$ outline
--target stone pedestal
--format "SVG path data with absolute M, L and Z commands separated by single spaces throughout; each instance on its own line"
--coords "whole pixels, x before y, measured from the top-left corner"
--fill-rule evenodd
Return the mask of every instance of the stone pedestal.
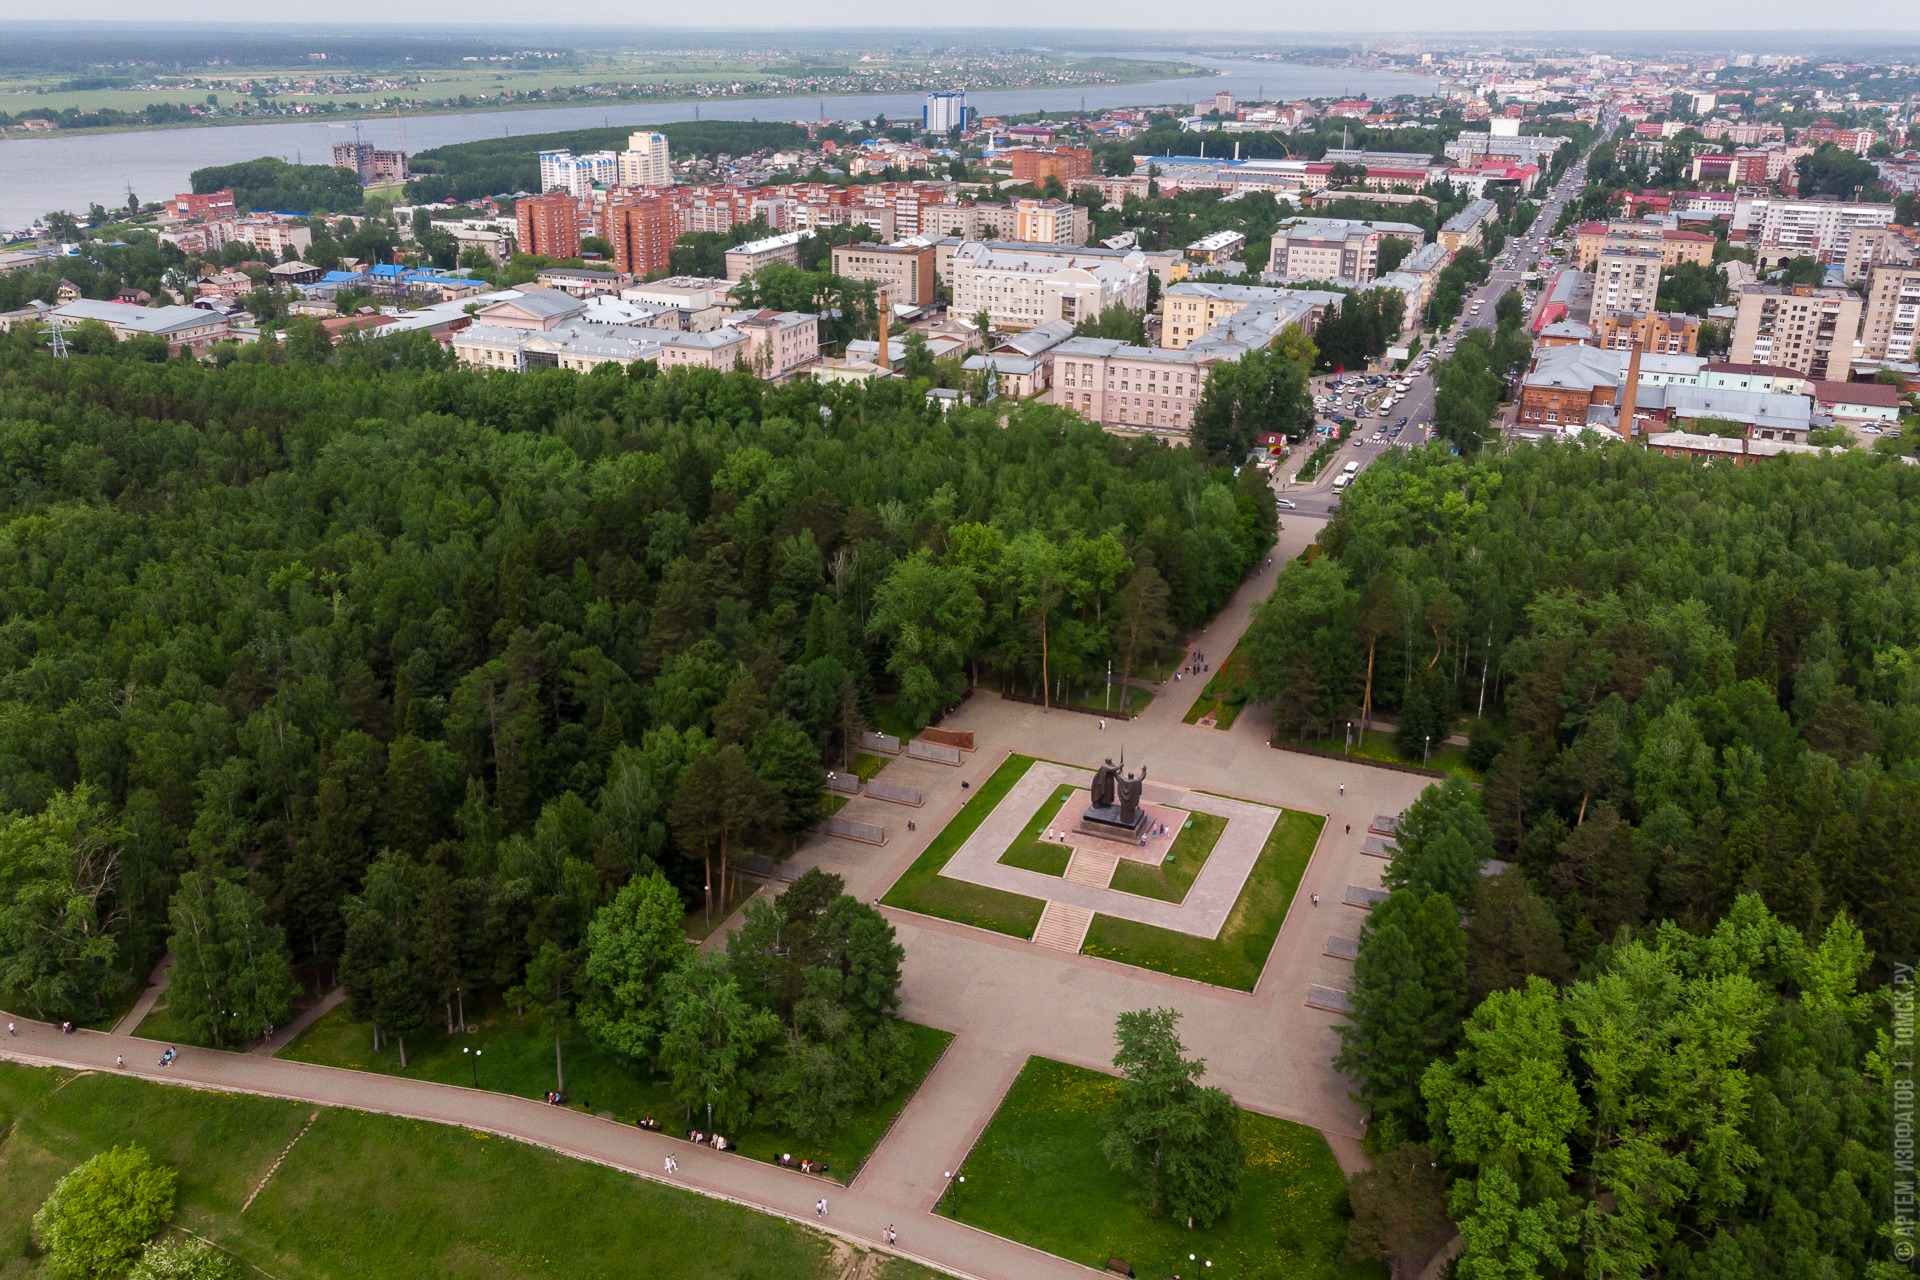
M 1136 809 L 1129 820 L 1119 806 L 1090 805 L 1079 820 L 1075 830 L 1082 834 L 1137 845 L 1148 824 L 1148 818 L 1144 809 Z

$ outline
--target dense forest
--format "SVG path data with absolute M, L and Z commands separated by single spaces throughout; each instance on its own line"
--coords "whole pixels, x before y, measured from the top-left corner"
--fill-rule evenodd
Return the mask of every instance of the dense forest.
M 1414 755 L 1468 716 L 1482 784 L 1435 787 L 1405 816 L 1384 902 L 1364 928 L 1343 1059 L 1370 1111 L 1379 1171 L 1356 1187 L 1357 1248 L 1418 1255 L 1450 1212 L 1467 1243 L 1459 1275 L 1863 1276 L 1887 1257 L 1888 1140 L 1885 982 L 1920 937 L 1920 692 L 1914 680 L 1920 601 L 1914 533 L 1920 473 L 1886 457 L 1784 458 L 1756 468 L 1706 467 L 1617 445 L 1532 447 L 1462 459 L 1436 449 L 1381 459 L 1352 489 L 1314 559 L 1289 565 L 1248 635 L 1259 698 L 1275 703 L 1278 733 L 1308 738 L 1387 711 Z
M 819 815 L 825 762 L 842 766 L 867 724 L 911 731 L 962 697 L 975 677 L 1048 698 L 1139 663 L 1221 606 L 1271 542 L 1275 510 L 1265 488 L 1182 448 L 1120 439 L 1044 405 L 939 415 L 910 384 L 766 386 L 747 374 L 635 369 L 491 375 L 449 368 L 435 343 L 414 340 L 253 348 L 212 362 L 138 360 L 129 350 L 56 362 L 17 332 L 0 346 L 0 507 L 0 986 L 13 1007 L 83 1020 L 112 1003 L 186 920 L 239 940 L 284 935 L 303 983 L 333 977 L 366 914 L 433 921 L 435 966 L 404 956 L 398 995 L 372 981 L 388 960 L 372 956 L 356 1004 L 417 1010 L 424 994 L 537 989 L 579 958 L 589 923 L 631 880 L 658 870 L 697 907 L 701 885 L 722 894 L 744 852 L 780 852 Z

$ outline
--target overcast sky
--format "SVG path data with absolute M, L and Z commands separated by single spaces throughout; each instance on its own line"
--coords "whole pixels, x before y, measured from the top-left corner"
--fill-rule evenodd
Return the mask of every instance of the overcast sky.
M 70 0 L 50 10 L 43 0 L 0 0 L 0 21 L 61 19 L 323 23 L 527 24 L 531 21 L 609 25 L 627 19 L 656 31 L 663 26 L 757 28 L 886 26 L 922 31 L 931 26 L 1023 27 L 1165 30 L 1169 21 L 1189 16 L 1158 0 L 1064 0 L 1045 6 L 1021 0 L 972 0 L 953 8 L 859 0 L 828 4 L 796 4 L 789 0 L 731 0 L 726 5 L 654 3 L 623 8 L 595 0 L 545 0 L 531 8 L 521 0 L 334 0 L 261 6 L 254 0 Z M 1191 37 L 1260 30 L 1298 38 L 1318 32 L 1369 33 L 1578 30 L 1587 31 L 1701 30 L 1727 20 L 1726 44 L 1738 46 L 1742 31 L 1807 30 L 1815 22 L 1841 39 L 1868 30 L 1920 31 L 1920 7 L 1911 0 L 1745 0 L 1741 3 L 1679 4 L 1669 0 L 1615 0 L 1607 4 L 1544 4 L 1536 0 L 1356 0 L 1346 5 L 1278 4 L 1270 0 L 1213 0 L 1191 16 L 1206 23 L 1206 30 L 1186 28 Z

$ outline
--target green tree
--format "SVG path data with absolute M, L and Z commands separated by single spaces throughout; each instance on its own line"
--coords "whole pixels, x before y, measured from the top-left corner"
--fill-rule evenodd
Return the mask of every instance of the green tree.
M 531 1012 L 547 1024 L 554 1037 L 556 1091 L 564 1093 L 564 1065 L 562 1053 L 562 1037 L 572 1018 L 574 1008 L 577 955 L 549 939 L 527 962 L 523 982 L 505 992 L 508 1003 Z
M 1466 946 L 1455 906 L 1448 896 L 1401 888 L 1374 908 L 1362 930 L 1350 995 L 1352 1014 L 1338 1029 L 1342 1046 L 1335 1065 L 1355 1079 L 1358 1098 L 1371 1109 L 1375 1140 L 1384 1146 L 1423 1135 L 1427 1122 L 1419 1084 L 1428 1065 L 1453 1049 L 1466 1011 Z
M 84 1020 L 96 1013 L 113 982 L 119 953 L 118 933 L 127 913 L 118 888 L 127 829 L 109 817 L 107 808 L 85 784 L 53 794 L 38 812 L 0 814 L 0 987 L 16 994 L 30 1010 L 48 1018 Z
M 717 858 L 721 902 L 727 901 L 729 860 L 739 844 L 752 841 L 776 826 L 781 818 L 779 797 L 753 769 L 744 750 L 737 744 L 728 744 L 698 758 L 683 773 L 671 810 L 673 827 L 684 848 L 701 850 L 705 875 L 706 908 L 710 918 L 714 903 L 714 871 Z
M 33 1219 L 33 1232 L 59 1275 L 87 1280 L 104 1280 L 123 1275 L 148 1241 L 173 1215 L 176 1178 L 174 1171 L 158 1163 L 140 1146 L 126 1143 L 97 1154 L 60 1178 Z
M 887 670 L 899 684 L 901 710 L 913 724 L 922 725 L 963 694 L 967 685 L 965 663 L 982 629 L 985 613 L 981 599 L 962 572 L 936 561 L 925 547 L 895 563 L 875 595 L 868 633 L 888 640 Z
M 1123 1075 L 1118 1097 L 1107 1117 L 1101 1148 L 1113 1165 L 1150 1182 L 1155 1205 L 1189 1227 L 1211 1228 L 1237 1202 L 1246 1149 L 1238 1133 L 1238 1111 L 1223 1090 L 1200 1086 L 1205 1061 L 1188 1058 L 1177 1033 L 1179 1012 L 1163 1008 L 1122 1013 L 1117 1020 L 1115 1065 Z
M 638 1063 L 650 1063 L 657 1053 L 667 1011 L 662 999 L 663 983 L 691 960 L 693 952 L 685 940 L 682 903 L 678 892 L 659 871 L 629 881 L 595 916 L 587 931 L 583 992 L 579 1007 L 580 1024 L 596 1041 Z
M 167 1005 L 201 1037 L 218 1046 L 255 1039 L 286 1019 L 299 988 L 292 975 L 281 929 L 266 922 L 264 903 L 245 887 L 206 869 L 185 874 L 168 910 L 172 931 L 168 946 L 174 960 Z
M 1074 330 L 1075 336 L 1116 340 L 1138 346 L 1146 346 L 1145 315 L 1122 306 L 1115 306 L 1101 311 L 1078 322 Z
M 1448 1180 L 1435 1161 L 1433 1152 L 1423 1144 L 1406 1142 L 1374 1160 L 1371 1168 L 1352 1176 L 1348 1189 L 1353 1214 L 1342 1259 L 1351 1263 L 1390 1259 L 1395 1277 L 1416 1276 L 1426 1262 L 1450 1239 L 1455 1229 L 1447 1214 Z
M 693 962 L 674 971 L 663 983 L 662 998 L 666 1014 L 659 1055 L 660 1068 L 668 1075 L 674 1094 L 692 1114 L 698 1110 L 705 1114 L 705 1127 L 745 1120 L 750 1104 L 751 1069 L 757 1054 L 779 1033 L 779 1021 L 771 1012 L 751 1007 L 721 960 L 698 955 Z
M 233 1257 L 201 1241 L 163 1237 L 148 1246 L 128 1275 L 128 1280 L 238 1280 L 241 1275 L 240 1265 Z

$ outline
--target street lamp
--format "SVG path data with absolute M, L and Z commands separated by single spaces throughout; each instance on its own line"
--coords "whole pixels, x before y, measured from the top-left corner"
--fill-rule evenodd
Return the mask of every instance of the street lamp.
M 964 1185 L 966 1180 L 964 1174 L 956 1175 L 951 1171 L 943 1173 L 946 1183 L 942 1198 L 948 1202 L 948 1208 L 949 1216 L 957 1218 L 957 1205 L 960 1186 Z
M 478 1049 L 463 1047 L 463 1056 L 470 1055 L 469 1059 L 472 1076 L 473 1088 L 478 1089 L 477 1067 L 482 1051 Z
M 1423 750 L 1423 766 L 1429 762 L 1430 756 L 1431 734 L 1425 736 Z
M 1353 742 L 1353 737 L 1354 721 L 1348 720 L 1346 730 L 1346 743 L 1342 754 L 1348 754 L 1351 750 Z

